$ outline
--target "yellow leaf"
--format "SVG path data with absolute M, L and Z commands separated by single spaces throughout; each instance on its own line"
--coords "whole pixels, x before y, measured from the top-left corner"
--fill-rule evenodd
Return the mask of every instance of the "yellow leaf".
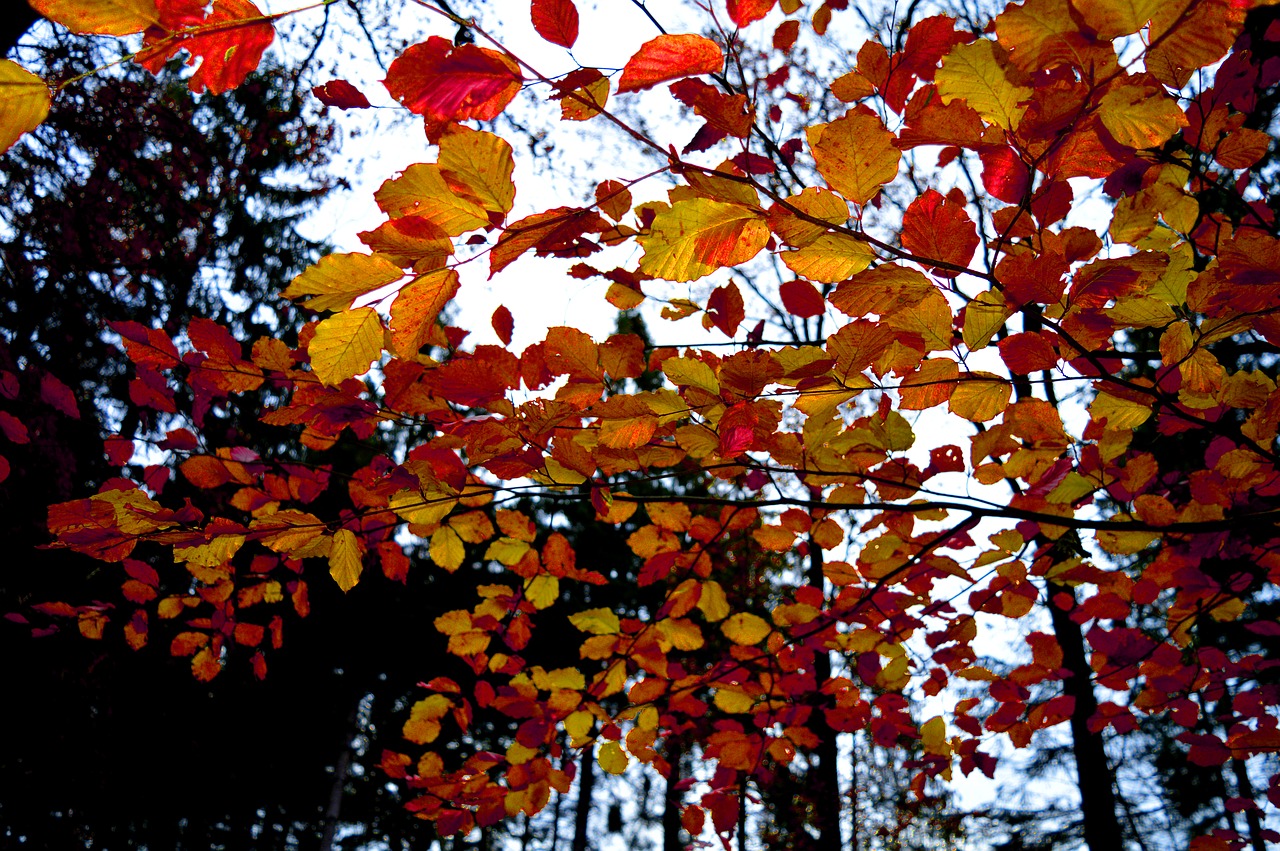
M 1077 58 L 1079 54 L 1074 42 L 1068 36 L 1079 31 L 1079 26 L 1072 18 L 1071 8 L 1067 0 L 1025 0 L 1021 5 L 1010 3 L 994 22 L 998 42 L 1007 50 L 1010 63 L 1022 70 L 1030 72 L 1050 68 Z
M 773 231 L 789 246 L 798 248 L 808 245 L 824 234 L 829 233 L 828 228 L 799 217 L 787 207 L 792 207 L 810 216 L 835 225 L 844 225 L 849 221 L 850 211 L 847 201 L 829 190 L 816 187 L 808 187 L 801 192 L 785 199 L 785 207 L 781 202 L 770 209 L 769 218 Z
M 495 560 L 508 567 L 513 566 L 520 562 L 531 549 L 530 545 L 526 542 L 504 536 L 492 542 L 486 550 L 485 558 Z
M 399 177 L 384 182 L 374 196 L 381 209 L 393 218 L 409 215 L 417 215 L 429 220 L 451 237 L 491 224 L 485 210 L 472 201 L 460 197 L 451 190 L 438 164 L 415 164 L 406 169 Z
M 739 613 L 730 617 L 723 623 L 721 628 L 725 635 L 736 644 L 748 646 L 757 644 L 765 638 L 770 632 L 771 628 L 768 622 L 756 615 L 749 613 Z
M 1118 143 L 1137 149 L 1160 147 L 1177 132 L 1188 124 L 1187 118 L 1175 100 L 1167 96 L 1163 90 L 1154 86 L 1120 86 L 1107 93 L 1099 104 L 1099 116 L 1103 124 Z
M 893 137 L 877 116 L 861 112 L 850 112 L 832 122 L 810 126 L 805 133 L 819 171 L 830 186 L 849 200 L 864 205 L 879 191 L 881 185 L 890 182 L 897 176 L 901 153 L 893 144 Z
M 927 721 L 920 727 L 921 743 L 927 753 L 945 757 L 951 755 L 951 749 L 946 737 L 947 730 L 945 720 L 939 716 L 935 716 Z
M 1119 555 L 1130 555 L 1135 554 L 1146 548 L 1152 542 L 1160 537 L 1159 533 L 1143 531 L 1123 532 L 1100 530 L 1095 535 L 1098 545 L 1108 553 Z
M 607 104 L 610 92 L 610 84 L 608 78 L 596 71 L 591 79 L 560 99 L 562 118 L 566 120 L 585 121 L 599 114 L 602 108 Z
M 323 384 L 336 385 L 347 379 L 368 371 L 373 361 L 381 355 L 383 339 L 383 325 L 378 313 L 370 306 L 333 315 L 318 324 L 315 335 L 308 346 L 313 371 Z
M 39 126 L 47 116 L 51 103 L 50 90 L 40 78 L 11 61 L 0 59 L 0 154 L 4 153 L 23 135 Z
M 706 363 L 695 358 L 681 357 L 668 359 L 662 363 L 662 370 L 672 382 L 678 386 L 690 386 L 700 388 L 714 395 L 718 395 L 720 391 L 720 384 L 714 373 Z
M 979 39 L 973 43 L 956 45 L 942 61 L 942 66 L 936 75 L 936 85 L 945 105 L 961 98 L 984 119 L 1007 130 L 1015 130 L 1026 108 L 1020 104 L 1031 96 L 1031 88 L 1013 85 L 997 58 L 995 42 L 985 39 Z
M 296 277 L 282 294 L 287 298 L 296 299 L 310 296 L 302 305 L 316 311 L 340 311 L 349 308 L 355 299 L 401 279 L 404 273 L 397 265 L 378 254 L 346 253 L 328 255 Z
M 739 265 L 753 258 L 767 243 L 771 232 L 758 211 L 743 205 L 698 198 L 678 202 L 656 215 L 649 234 L 636 237 L 645 252 L 639 263 L 641 271 L 662 279 L 680 282 L 696 280 L 722 267 Z
M 1010 315 L 1002 295 L 991 289 L 980 294 L 966 305 L 964 325 L 962 333 L 963 341 L 970 351 L 977 351 L 987 346 L 990 340 L 1005 322 Z
M 763 549 L 775 552 L 786 552 L 793 548 L 796 533 L 780 526 L 765 525 L 752 532 L 752 536 Z
M 975 371 L 959 378 L 958 383 L 949 400 L 949 408 L 952 413 L 974 422 L 986 422 L 998 415 L 1007 407 L 1012 395 L 1012 388 L 1006 380 L 992 373 Z
M 724 712 L 732 714 L 740 714 L 750 712 L 754 706 L 754 699 L 742 691 L 723 687 L 716 690 L 714 698 L 715 705 Z
M 704 638 L 698 626 L 686 618 L 669 618 L 658 622 L 658 628 L 660 643 L 664 640 L 669 646 L 682 651 L 691 651 L 699 649 L 704 645 Z
M 425 493 L 421 491 L 404 490 L 396 493 L 389 499 L 389 507 L 400 517 L 410 523 L 423 526 L 433 526 L 445 518 L 457 503 L 457 498 L 442 492 Z
M 457 194 L 486 210 L 504 215 L 511 210 L 515 195 L 515 188 L 512 178 L 514 164 L 511 146 L 503 139 L 489 132 L 469 129 L 462 125 L 455 125 L 441 138 L 438 164 L 443 176 Z
M 434 694 L 415 703 L 411 710 L 410 718 L 403 725 L 402 734 L 405 739 L 413 743 L 421 745 L 429 744 L 437 738 L 441 730 L 440 720 L 452 707 L 452 702 L 443 694 Z
M 465 555 L 465 548 L 461 539 L 455 530 L 448 526 L 441 526 L 431 537 L 429 552 L 432 561 L 449 572 L 454 572 L 462 565 Z
M 785 265 L 794 273 L 815 282 L 824 283 L 838 283 L 867 268 L 876 255 L 866 243 L 850 235 L 841 233 L 828 233 L 819 236 L 801 248 L 779 254 Z
M 706 619 L 711 622 L 721 621 L 728 616 L 730 609 L 725 592 L 720 584 L 714 580 L 708 580 L 702 583 L 700 596 L 696 607 L 702 611 Z
M 594 723 L 594 716 L 587 710 L 578 710 L 568 715 L 563 722 L 564 729 L 572 738 L 571 744 L 581 741 L 588 737 Z
M 339 529 L 333 536 L 329 557 L 330 574 L 345 593 L 357 584 L 363 567 L 364 544 L 350 529 Z
M 433 622 L 434 626 L 441 634 L 450 636 L 459 634 L 471 628 L 472 621 L 471 614 L 465 610 L 451 610 L 435 618 Z
M 459 279 L 457 272 L 451 269 L 444 269 L 422 275 L 400 290 L 391 306 L 390 319 L 393 346 L 400 357 L 413 358 L 427 340 L 442 310 L 458 291 Z
M 629 757 L 622 749 L 620 743 L 611 741 L 605 743 L 601 746 L 597 756 L 597 760 L 602 769 L 611 774 L 620 775 L 624 773 L 629 763 Z
M 227 562 L 242 546 L 245 540 L 245 535 L 220 535 L 205 544 L 191 547 L 175 547 L 173 551 L 174 562 L 205 567 L 217 567 Z
M 474 544 L 482 543 L 494 535 L 494 528 L 487 515 L 480 511 L 471 511 L 455 516 L 449 520 L 449 524 L 463 541 Z
M 569 616 L 570 621 L 579 631 L 597 635 L 612 635 L 620 632 L 620 622 L 618 616 L 611 610 L 607 608 L 597 608 L 579 612 Z
M 658 421 L 655 416 L 640 416 L 619 420 L 602 420 L 599 425 L 599 444 L 609 448 L 623 450 L 634 449 L 648 443 L 657 429 Z
M 122 36 L 141 32 L 151 25 L 160 23 L 155 0 L 28 0 L 32 8 L 45 17 L 78 34 L 93 34 Z
M 1142 402 L 1127 400 L 1100 392 L 1089 407 L 1091 418 L 1098 421 L 1105 420 L 1108 430 L 1125 430 L 1134 428 L 1147 420 L 1152 414 L 1151 406 Z
M 558 577 L 543 574 L 527 579 L 524 588 L 525 598 L 533 604 L 535 608 L 540 610 L 549 607 L 558 599 L 559 587 Z
M 1072 5 L 1081 16 L 1086 24 L 1097 32 L 1098 36 L 1103 39 L 1111 39 L 1137 32 L 1145 26 L 1162 4 L 1163 0 L 1072 0 Z

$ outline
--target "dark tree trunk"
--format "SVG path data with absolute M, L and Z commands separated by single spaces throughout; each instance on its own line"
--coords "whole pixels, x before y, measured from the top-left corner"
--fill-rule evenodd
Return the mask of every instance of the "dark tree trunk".
M 592 807 L 594 784 L 595 747 L 590 745 L 583 750 L 580 762 L 579 792 L 575 812 L 575 830 L 571 851 L 589 851 L 589 841 L 588 824 Z
M 1106 757 L 1101 734 L 1088 729 L 1088 720 L 1096 714 L 1098 707 L 1080 626 L 1054 600 L 1063 594 L 1068 595 L 1074 607 L 1075 595 L 1071 588 L 1050 582 L 1048 586 L 1049 606 L 1055 637 L 1063 653 L 1063 664 L 1071 673 L 1064 681 L 1064 693 L 1076 699 L 1070 723 L 1078 787 L 1080 792 L 1085 842 L 1090 851 L 1118 851 L 1124 847 L 1122 828 L 1117 815 L 1113 772 Z
M 815 847 L 823 851 L 841 851 L 843 844 L 840 821 L 841 806 L 838 767 L 838 741 L 836 732 L 830 728 L 822 711 L 818 709 L 811 717 L 808 726 L 819 740 L 815 753 L 818 765 L 812 769 L 813 778 L 810 788 L 815 807 L 815 826 L 820 834 Z M 809 539 L 809 566 L 807 581 L 810 586 L 824 590 L 824 581 L 822 551 L 820 545 Z M 831 676 L 830 653 L 820 649 L 815 654 L 814 673 L 818 690 Z

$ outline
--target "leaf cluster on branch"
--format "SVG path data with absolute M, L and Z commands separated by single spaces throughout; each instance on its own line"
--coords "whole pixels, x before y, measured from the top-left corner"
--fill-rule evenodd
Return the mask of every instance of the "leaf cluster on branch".
M 790 82 L 797 40 L 822 39 L 851 11 L 846 1 L 737 0 L 705 10 L 705 32 L 659 33 L 619 65 L 553 74 L 513 54 L 482 21 L 418 0 L 413 4 L 475 39 L 430 37 L 401 51 L 386 71 L 386 93 L 422 121 L 436 157 L 388 178 L 373 196 L 386 219 L 359 237 L 369 251 L 331 254 L 296 277 L 282 295 L 318 315 L 297 334 L 242 340 L 207 318 L 178 331 L 122 321 L 111 326 L 135 367 L 133 404 L 168 416 L 169 431 L 146 455 L 176 469 L 192 495 L 180 504 L 140 472 L 130 440 L 111 449 L 122 474 L 96 494 L 49 508 L 54 544 L 121 567 L 123 599 L 111 606 L 46 603 L 36 609 L 99 639 L 115 623 L 135 649 L 161 640 L 204 681 L 246 661 L 261 678 L 319 580 L 342 588 L 476 566 L 487 578 L 432 622 L 462 674 L 427 677 L 382 768 L 415 794 L 408 807 L 447 836 L 540 812 L 574 780 L 565 749 L 586 749 L 608 774 L 639 763 L 670 779 L 690 746 L 714 767 L 701 798 L 682 802 L 683 829 L 729 841 L 743 821 L 748 790 L 796 770 L 823 790 L 811 820 L 829 848 L 841 841 L 840 735 L 912 751 L 910 789 L 921 800 L 938 781 L 995 769 L 995 737 L 1026 748 L 1041 731 L 1069 729 L 1082 799 L 1083 838 L 1096 851 L 1120 834 L 1116 773 L 1104 745 L 1163 720 L 1191 763 L 1234 770 L 1231 814 L 1191 842 L 1204 851 L 1280 840 L 1267 824 L 1280 800 L 1274 598 L 1279 579 L 1280 249 L 1274 133 L 1280 22 L 1269 4 L 1225 0 L 1025 0 L 975 32 L 938 13 L 856 47 L 856 67 L 819 83 L 840 110 L 790 130 L 779 104 L 811 104 Z M 258 63 L 278 21 L 245 0 L 31 1 L 42 14 L 76 32 L 144 38 L 133 59 L 149 69 L 186 50 L 192 91 L 234 89 Z M 499 344 L 472 345 L 446 318 L 471 264 L 486 264 L 497 297 L 534 258 L 560 258 L 618 309 L 701 319 L 705 342 L 666 347 L 625 329 L 603 340 L 561 325 L 517 351 L 512 331 L 527 319 L 499 306 L 492 319 Z M 516 217 L 517 156 L 494 128 L 532 92 L 551 93 L 553 119 L 609 127 L 635 147 L 634 170 L 592 186 L 565 186 L 556 206 Z M 266 387 L 275 400 L 260 420 L 291 435 L 305 460 L 281 460 L 203 429 L 209 412 Z M 0 65 L 0 146 L 40 124 L 56 91 L 7 60 Z M 572 0 L 533 0 L 530 22 L 546 43 L 572 50 L 582 21 Z M 624 530 L 634 567 L 591 563 L 572 539 L 589 525 Z M 666 100 L 699 127 L 691 142 L 634 119 L 634 97 Z M 314 93 L 332 108 L 367 109 L 366 83 L 335 79 Z M 1023 662 L 995 671 L 974 647 L 1013 630 Z M 538 633 L 575 634 L 579 659 L 565 662 Z M 766 342 L 763 314 L 771 309 L 794 338 Z M 925 719 L 924 701 L 978 687 Z M 469 739 L 480 714 L 507 732 Z M 21 420 L 2 414 L 6 437 L 21 440 Z M 665 197 L 635 198 L 666 179 Z

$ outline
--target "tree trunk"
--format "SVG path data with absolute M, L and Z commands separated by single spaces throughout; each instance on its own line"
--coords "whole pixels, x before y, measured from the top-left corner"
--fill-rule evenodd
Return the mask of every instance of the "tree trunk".
M 589 851 L 589 842 L 588 823 L 592 807 L 594 780 L 595 749 L 593 745 L 589 745 L 583 750 L 580 762 L 579 792 L 575 812 L 575 831 L 571 851 Z
M 838 763 L 838 741 L 836 732 L 830 728 L 820 708 L 816 708 L 807 725 L 820 741 L 814 753 L 818 763 L 812 770 L 813 777 L 810 788 L 815 807 L 815 826 L 820 834 L 815 847 L 827 851 L 841 851 L 843 844 L 840 821 L 841 808 Z M 822 549 L 811 537 L 809 541 L 809 566 L 807 581 L 810 586 L 824 590 Z M 820 648 L 815 655 L 814 671 L 817 690 L 831 677 L 830 653 Z
M 1063 653 L 1063 664 L 1071 673 L 1064 681 L 1064 693 L 1076 699 L 1070 723 L 1078 787 L 1080 792 L 1085 842 L 1090 851 L 1109 851 L 1123 849 L 1123 832 L 1117 814 L 1113 772 L 1106 757 L 1101 734 L 1089 730 L 1088 720 L 1096 714 L 1098 707 L 1080 626 L 1070 618 L 1069 612 L 1058 607 L 1053 599 L 1062 594 L 1069 595 L 1074 608 L 1075 595 L 1071 588 L 1050 582 L 1048 586 L 1049 606 L 1055 637 Z

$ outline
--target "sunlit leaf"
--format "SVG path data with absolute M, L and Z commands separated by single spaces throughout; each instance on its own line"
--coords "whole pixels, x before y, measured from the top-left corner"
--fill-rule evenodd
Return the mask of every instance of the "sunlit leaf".
M 720 72 L 724 63 L 724 56 L 718 45 L 702 36 L 690 34 L 671 35 L 663 34 L 645 43 L 627 62 L 619 82 L 618 92 L 623 93 L 643 90 L 663 82 L 688 76 Z
M 22 136 L 38 127 L 47 117 L 51 103 L 51 92 L 41 79 L 10 60 L 0 58 L 0 154 L 4 153 Z
M 379 357 L 383 348 L 383 323 L 377 312 L 372 307 L 364 307 L 334 315 L 320 323 L 308 348 L 313 370 L 322 383 L 332 385 L 368 371 L 373 361 Z

